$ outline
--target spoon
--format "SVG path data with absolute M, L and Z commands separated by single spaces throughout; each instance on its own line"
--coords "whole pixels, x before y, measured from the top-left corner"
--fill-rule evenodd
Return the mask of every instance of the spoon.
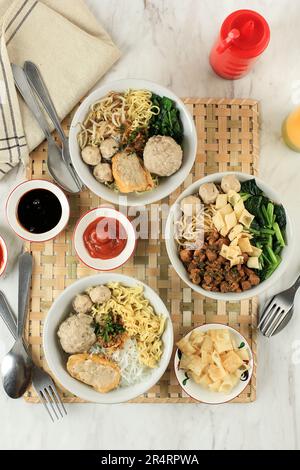
M 3 384 L 4 389 L 8 396 L 15 399 L 21 397 L 27 389 L 31 381 L 33 363 L 31 359 L 28 355 L 23 343 L 23 333 L 25 324 L 32 269 L 32 257 L 30 253 L 24 253 L 19 258 L 19 276 L 18 309 L 17 332 L 17 339 L 12 349 L 4 358 L 2 362 L 1 368 Z
M 70 169 L 66 164 L 62 157 L 62 151 L 55 141 L 51 133 L 51 130 L 36 98 L 32 91 L 29 83 L 22 67 L 12 64 L 12 69 L 15 83 L 19 91 L 25 102 L 37 121 L 47 140 L 48 144 L 48 154 L 47 165 L 49 172 L 54 180 L 66 191 L 70 193 L 78 193 L 80 190 L 77 183 L 74 179 L 73 173 L 71 175 Z

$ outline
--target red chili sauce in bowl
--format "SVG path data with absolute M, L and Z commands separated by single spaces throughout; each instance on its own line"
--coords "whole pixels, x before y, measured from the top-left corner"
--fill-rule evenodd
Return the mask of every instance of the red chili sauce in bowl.
M 90 256 L 94 258 L 106 260 L 109 259 L 114 258 L 120 255 L 124 249 L 127 243 L 127 234 L 122 224 L 116 219 L 104 217 L 100 217 L 91 223 L 86 229 L 83 236 L 84 244 Z

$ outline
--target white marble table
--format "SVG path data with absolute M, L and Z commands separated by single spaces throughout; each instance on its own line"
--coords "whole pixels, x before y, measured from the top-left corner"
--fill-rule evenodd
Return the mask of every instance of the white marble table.
M 299 26 L 300 14 L 298 1 L 282 0 L 276 3 L 269 0 L 230 0 L 88 0 L 89 5 L 123 51 L 123 56 L 102 82 L 127 77 L 146 78 L 170 87 L 180 96 L 249 97 L 261 100 L 263 123 L 261 134 L 260 176 L 279 190 L 295 222 L 295 240 L 300 240 L 299 202 L 300 170 L 300 156 L 287 149 L 280 140 L 280 128 L 282 120 L 292 107 L 300 101 L 300 80 L 299 57 L 300 30 Z M 58 424 L 50 424 L 41 406 L 28 405 L 21 400 L 14 402 L 8 399 L 0 387 L 0 449 L 226 449 L 295 449 L 300 447 L 300 319 L 297 314 L 300 308 L 300 296 L 298 296 L 294 319 L 283 333 L 269 341 L 260 337 L 259 346 L 258 395 L 255 403 L 246 405 L 232 404 L 217 406 L 193 405 L 119 405 L 110 407 L 90 404 L 68 406 L 68 417 Z M 233 82 L 222 80 L 213 74 L 208 64 L 208 52 L 223 19 L 229 12 L 242 7 L 250 7 L 262 13 L 270 23 L 272 39 L 268 49 L 253 71 L 244 79 Z M 8 235 L 3 212 L 5 199 L 10 189 L 23 174 L 20 168 L 0 183 L 0 230 Z M 300 250 L 295 248 L 289 270 L 272 292 L 288 285 L 300 270 Z M 16 271 L 11 267 L 9 276 L 0 282 L 0 289 L 6 292 L 12 305 L 16 308 Z M 0 322 L 0 360 L 11 344 L 11 339 Z M 11 247 L 17 251 L 21 244 L 10 235 Z

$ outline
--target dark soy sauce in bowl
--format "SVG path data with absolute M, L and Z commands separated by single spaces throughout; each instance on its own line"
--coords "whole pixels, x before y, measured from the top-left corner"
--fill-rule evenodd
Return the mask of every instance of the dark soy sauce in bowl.
M 58 225 L 62 215 L 62 206 L 57 196 L 49 190 L 43 189 L 34 189 L 23 195 L 19 202 L 17 212 L 19 221 L 23 228 L 33 234 L 41 234 L 50 231 Z

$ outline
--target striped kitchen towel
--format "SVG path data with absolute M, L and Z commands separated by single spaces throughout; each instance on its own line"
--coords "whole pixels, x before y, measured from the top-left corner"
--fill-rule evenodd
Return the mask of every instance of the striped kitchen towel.
M 26 164 L 30 152 L 43 141 L 44 136 L 27 107 L 16 91 L 10 63 L 15 63 L 22 66 L 27 59 L 36 63 L 42 74 L 61 119 L 63 119 L 106 72 L 120 56 L 120 52 L 89 10 L 83 0 L 0 0 L 0 179 L 12 168 L 21 161 Z

